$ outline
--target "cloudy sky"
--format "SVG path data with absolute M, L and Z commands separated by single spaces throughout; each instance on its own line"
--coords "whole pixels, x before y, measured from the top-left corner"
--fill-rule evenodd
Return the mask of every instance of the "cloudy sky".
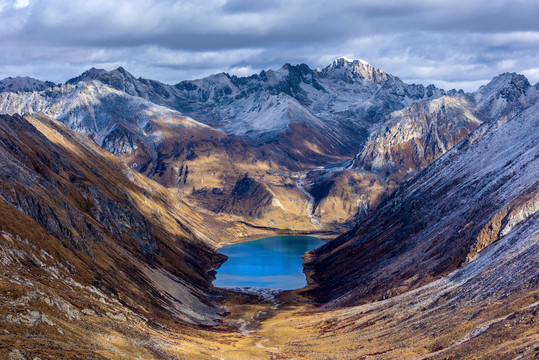
M 135 75 L 170 83 L 197 78 L 223 71 L 238 75 L 248 75 L 264 69 L 278 69 L 285 63 L 305 63 L 314 68 L 327 66 L 335 57 L 360 58 L 409 82 L 428 84 L 433 83 L 440 87 L 473 90 L 501 72 L 518 72 L 527 76 L 533 84 L 539 80 L 539 1 L 533 0 L 327 0 L 207 0 L 203 1 L 143 0 L 0 0 L 0 79 L 9 76 L 25 75 L 56 82 L 63 82 L 93 66 L 110 70 L 122 66 Z

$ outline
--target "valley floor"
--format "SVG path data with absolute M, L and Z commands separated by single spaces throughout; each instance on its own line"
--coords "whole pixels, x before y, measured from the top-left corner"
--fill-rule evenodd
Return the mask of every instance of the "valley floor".
M 9 281 L 2 284 L 2 313 L 11 316 L 11 325 L 0 330 L 0 357 L 11 360 L 30 359 L 248 359 L 537 359 L 539 355 L 539 289 L 522 286 L 518 291 L 498 297 L 489 296 L 485 301 L 475 301 L 468 295 L 473 291 L 463 285 L 468 279 L 458 279 L 459 270 L 455 274 L 418 289 L 390 299 L 347 308 L 331 309 L 314 305 L 299 291 L 291 291 L 255 294 L 251 292 L 222 290 L 222 309 L 225 316 L 214 326 L 200 326 L 180 324 L 171 319 L 159 319 L 149 323 L 131 313 L 126 320 L 121 316 L 87 316 L 84 320 L 75 318 L 68 323 L 45 317 L 39 310 L 34 314 L 16 313 L 22 302 L 38 303 L 37 297 L 20 296 L 25 290 Z

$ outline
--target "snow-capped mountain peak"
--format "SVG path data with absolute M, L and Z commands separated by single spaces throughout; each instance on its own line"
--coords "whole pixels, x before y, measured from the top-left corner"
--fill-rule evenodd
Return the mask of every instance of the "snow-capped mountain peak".
M 342 57 L 336 58 L 333 62 L 333 64 L 337 66 L 337 65 L 342 64 L 350 63 L 355 64 L 353 63 L 358 63 L 362 64 L 366 66 L 370 65 L 367 61 L 359 58 L 354 59 L 350 59 L 344 56 L 340 56 Z
M 71 79 L 66 82 L 68 84 L 75 84 L 81 82 L 87 82 L 98 79 L 100 76 L 107 72 L 106 70 L 102 69 L 97 69 L 93 66 L 92 68 L 84 72 L 80 75 Z
M 28 77 L 22 77 L 18 76 L 16 77 L 9 77 L 4 79 L 0 81 L 0 92 L 15 92 L 19 91 L 26 92 L 37 91 L 41 91 L 57 85 L 52 82 L 46 81 L 42 81 L 34 78 Z
M 474 93 L 473 98 L 479 111 L 484 112 L 489 118 L 494 119 L 508 114 L 515 110 L 528 106 L 531 99 L 535 98 L 536 89 L 531 86 L 527 78 L 522 75 L 514 73 L 503 73 L 493 78 L 487 85 L 482 86 Z
M 382 85 L 389 80 L 394 80 L 401 81 L 396 77 L 386 73 L 379 69 L 374 67 L 364 60 L 360 59 L 354 59 L 352 60 L 345 57 L 340 57 L 336 59 L 328 66 L 321 71 L 326 76 L 343 80 L 347 82 L 351 82 L 364 80 Z

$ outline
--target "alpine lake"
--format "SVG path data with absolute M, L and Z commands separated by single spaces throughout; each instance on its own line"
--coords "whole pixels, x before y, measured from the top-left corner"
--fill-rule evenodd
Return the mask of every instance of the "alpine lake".
M 243 243 L 225 246 L 218 251 L 229 258 L 217 270 L 216 279 L 212 284 L 217 287 L 226 288 L 247 287 L 289 290 L 301 288 L 306 285 L 306 279 L 303 270 L 303 261 L 302 256 L 308 251 L 321 246 L 324 242 L 318 238 L 310 236 L 273 236 Z

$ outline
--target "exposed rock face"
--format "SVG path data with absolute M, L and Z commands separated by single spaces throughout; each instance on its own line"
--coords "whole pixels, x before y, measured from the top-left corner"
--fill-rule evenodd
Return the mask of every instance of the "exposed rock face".
M 420 170 L 424 168 L 446 152 L 482 123 L 471 111 L 472 107 L 465 98 L 454 98 L 444 97 L 428 102 L 415 104 L 402 110 L 391 113 L 383 126 L 371 134 L 369 141 L 359 156 L 354 160 L 353 167 L 360 168 L 379 174 L 384 177 L 403 179 L 412 177 Z
M 532 87 L 522 75 L 505 73 L 500 75 L 474 93 L 451 92 L 451 96 L 444 96 L 433 100 L 417 103 L 387 115 L 386 120 L 373 131 L 364 147 L 352 160 L 343 162 L 322 172 L 313 172 L 310 176 L 314 189 L 318 183 L 330 181 L 337 185 L 336 178 L 352 174 L 346 170 L 355 170 L 363 174 L 367 171 L 378 185 L 362 190 L 361 197 L 372 199 L 367 207 L 365 202 L 349 201 L 350 197 L 345 196 L 333 201 L 323 201 L 319 206 L 319 213 L 334 213 L 335 206 L 341 208 L 357 209 L 356 213 L 361 218 L 378 205 L 379 201 L 389 194 L 400 184 L 412 178 L 419 172 L 458 143 L 483 122 L 495 121 L 499 119 L 511 117 L 525 109 L 537 99 L 537 85 Z M 331 192 L 354 193 L 354 182 L 351 177 L 349 190 L 344 180 Z
M 332 170 L 320 172 L 313 171 L 310 175 L 312 185 L 308 188 L 315 198 L 315 206 L 313 210 L 314 215 L 321 219 L 326 227 L 341 232 L 353 227 L 358 220 L 366 215 L 376 207 L 380 202 L 383 196 L 391 192 L 390 186 L 394 186 L 394 184 L 387 185 L 387 181 L 382 181 L 375 175 L 366 171 L 355 171 L 347 170 L 334 172 Z
M 505 73 L 496 77 L 490 82 L 473 93 L 451 97 L 446 96 L 431 101 L 415 104 L 407 108 L 390 114 L 385 122 L 376 130 L 371 133 L 369 141 L 361 152 L 356 155 L 351 167 L 369 170 L 388 178 L 408 179 L 439 157 L 465 137 L 484 121 L 494 121 L 503 117 L 512 116 L 526 108 L 537 99 L 537 89 L 531 87 L 525 76 Z
M 475 257 L 480 251 L 493 242 L 517 229 L 519 225 L 531 220 L 536 228 L 537 223 L 533 215 L 537 210 L 537 195 L 539 191 L 539 153 L 538 122 L 539 105 L 535 104 L 512 117 L 504 117 L 481 126 L 383 202 L 375 212 L 365 219 L 352 231 L 336 239 L 313 253 L 314 280 L 319 285 L 321 301 L 335 300 L 335 304 L 355 304 L 396 295 L 421 286 L 461 266 Z

